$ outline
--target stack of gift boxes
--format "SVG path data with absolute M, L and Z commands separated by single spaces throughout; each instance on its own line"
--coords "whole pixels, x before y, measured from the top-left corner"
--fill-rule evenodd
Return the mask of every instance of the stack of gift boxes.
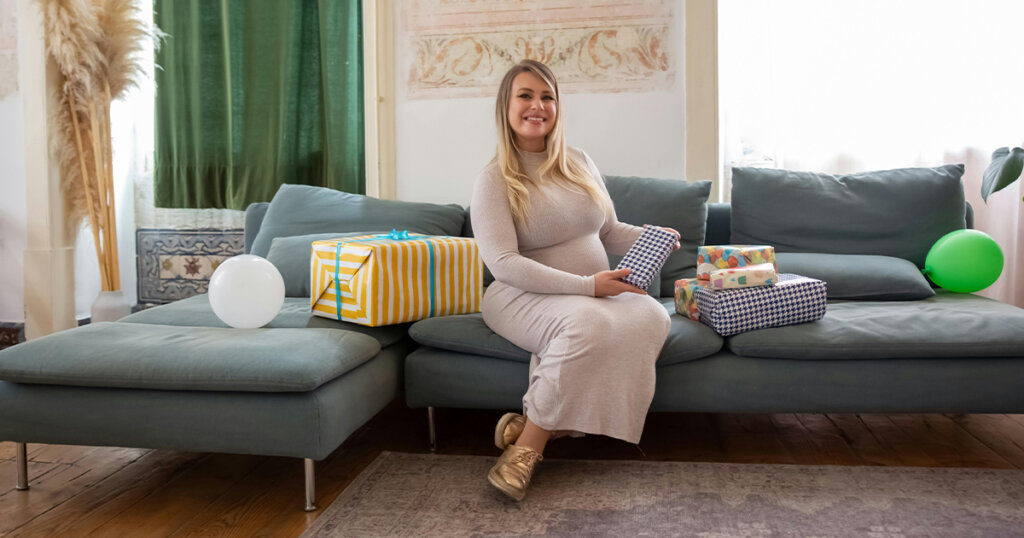
M 824 316 L 826 307 L 826 287 L 823 281 L 797 275 L 778 273 L 773 246 L 711 245 L 698 247 L 697 278 L 686 278 L 675 281 L 675 302 L 677 312 L 708 325 L 721 335 L 727 336 L 750 330 L 814 321 Z

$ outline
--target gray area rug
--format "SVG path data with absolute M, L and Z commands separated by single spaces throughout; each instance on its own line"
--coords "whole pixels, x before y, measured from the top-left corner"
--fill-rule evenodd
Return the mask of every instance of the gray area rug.
M 327 509 L 302 536 L 507 536 L 530 535 L 569 536 L 853 537 L 890 538 L 915 537 L 985 537 L 1024 536 L 1024 471 L 1010 470 L 828 466 L 619 461 L 543 460 L 526 499 L 519 504 L 493 489 L 484 478 L 496 457 L 413 454 L 383 452 Z

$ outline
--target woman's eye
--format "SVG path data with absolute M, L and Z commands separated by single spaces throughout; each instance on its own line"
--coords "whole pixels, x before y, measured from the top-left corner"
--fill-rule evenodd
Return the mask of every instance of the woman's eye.
M 531 94 L 527 94 L 523 93 L 525 94 L 520 94 L 519 97 L 525 99 L 529 99 L 531 98 Z
M 543 100 L 553 101 L 554 100 L 553 96 L 543 96 L 542 99 Z

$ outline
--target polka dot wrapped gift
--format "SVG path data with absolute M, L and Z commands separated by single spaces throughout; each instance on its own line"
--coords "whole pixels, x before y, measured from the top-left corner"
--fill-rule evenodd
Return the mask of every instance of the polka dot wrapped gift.
M 766 263 L 729 269 L 721 269 L 714 271 L 710 274 L 710 288 L 715 289 L 729 289 L 771 285 L 777 282 L 778 277 L 775 266 L 770 263 Z
M 700 320 L 698 307 L 694 295 L 695 289 L 699 287 L 707 289 L 710 285 L 710 281 L 693 278 L 685 278 L 675 281 L 675 305 L 677 313 L 688 316 L 692 320 L 696 321 Z
M 727 269 L 769 263 L 775 265 L 777 269 L 774 247 L 765 245 L 706 245 L 698 247 L 697 270 L 697 278 L 704 280 L 710 280 L 711 272 L 721 269 Z

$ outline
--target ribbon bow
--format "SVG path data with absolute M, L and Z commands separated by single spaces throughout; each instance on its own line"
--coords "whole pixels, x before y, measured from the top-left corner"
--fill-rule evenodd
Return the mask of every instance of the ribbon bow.
M 410 238 L 407 230 L 399 231 L 394 229 L 386 235 L 387 238 L 393 240 L 405 240 Z

